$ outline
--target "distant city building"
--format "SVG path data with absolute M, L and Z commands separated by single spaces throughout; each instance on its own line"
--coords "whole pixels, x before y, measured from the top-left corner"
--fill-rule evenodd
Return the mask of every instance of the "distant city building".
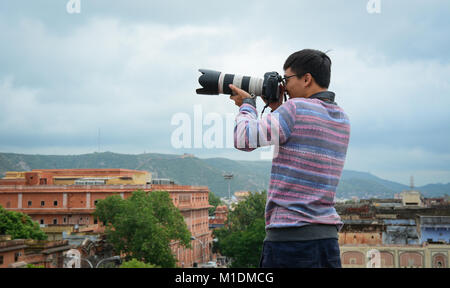
M 420 192 L 418 191 L 405 191 L 401 193 L 402 199 L 402 205 L 408 207 L 423 207 L 423 198 Z
M 67 241 L 50 241 L 44 240 L 40 241 L 34 240 L 28 240 L 22 239 L 12 240 L 5 235 L 0 236 L 0 268 L 16 268 L 25 267 L 28 263 L 37 266 L 42 266 L 45 268 L 63 268 L 64 260 L 64 252 L 72 248 Z
M 234 193 L 234 195 L 238 202 L 245 200 L 248 196 L 250 196 L 251 193 L 248 191 L 238 191 Z
M 4 178 L 0 179 L 0 185 L 16 185 L 33 186 L 52 185 L 56 186 L 65 185 L 143 185 L 151 183 L 151 173 L 144 171 L 121 169 L 36 169 L 28 172 L 7 172 Z
M 233 211 L 234 207 L 234 205 L 238 203 L 238 200 L 234 197 L 231 198 L 231 199 L 227 197 L 221 197 L 220 199 L 222 203 L 226 205 L 230 211 Z
M 343 221 L 344 225 L 339 234 L 339 241 L 341 253 L 341 260 L 343 267 L 374 267 L 374 251 L 378 251 L 379 261 L 379 267 L 385 268 L 404 267 L 417 267 L 426 268 L 449 267 L 450 245 L 450 215 L 450 207 L 441 198 L 431 199 L 423 198 L 420 193 L 412 190 L 401 193 L 401 199 L 382 199 L 362 200 L 358 203 L 342 203 L 335 206 Z
M 358 204 L 346 205 L 348 204 L 340 205 L 336 205 L 336 209 L 343 220 L 344 219 L 355 219 L 372 218 L 374 215 L 371 205 L 364 203 L 356 203 Z
M 48 170 L 42 169 L 29 172 L 7 172 L 5 177 L 0 180 L 0 205 L 9 210 L 21 212 L 27 214 L 43 227 L 75 225 L 81 229 L 85 226 L 100 225 L 93 215 L 97 201 L 113 195 L 118 195 L 125 199 L 131 196 L 133 191 L 140 190 L 148 192 L 160 190 L 168 191 L 176 207 L 180 210 L 193 237 L 192 244 L 192 249 L 187 249 L 175 243 L 171 247 L 178 260 L 178 265 L 182 267 L 192 267 L 197 263 L 208 262 L 211 258 L 212 237 L 209 229 L 208 210 L 210 206 L 208 202 L 209 192 L 208 187 L 185 186 L 169 184 L 152 184 L 151 174 L 145 171 L 121 169 L 56 169 Z
M 228 214 L 228 209 L 226 205 L 220 205 L 222 206 L 217 206 L 214 213 L 214 216 L 209 219 L 209 225 L 210 229 L 213 229 L 220 228 L 224 227 L 227 220 Z
M 420 243 L 446 243 L 450 244 L 450 216 L 418 216 L 418 230 L 420 234 Z
M 195 155 L 193 154 L 185 153 L 181 156 L 179 157 L 183 159 L 184 158 L 195 158 Z
M 415 245 L 420 244 L 419 237 L 417 232 L 416 221 L 413 219 L 344 219 L 344 225 L 339 234 L 339 244 L 344 245 L 350 244 L 355 245 L 359 244 L 364 245 L 368 244 L 369 245 Z
M 25 244 L 25 240 L 11 240 L 11 237 L 8 235 L 0 235 L 0 268 L 10 268 L 13 263 L 19 262 L 24 254 L 24 250 L 27 246 Z
M 384 226 L 382 222 L 378 223 L 370 220 L 344 220 L 344 225 L 339 234 L 339 245 L 360 244 L 375 245 L 382 244 L 382 235 L 384 230 Z
M 413 245 L 420 244 L 419 238 L 417 230 L 416 221 L 413 219 L 384 219 L 383 221 L 385 225 L 385 230 L 383 234 L 383 244 Z
M 173 180 L 169 179 L 152 179 L 152 180 L 151 184 L 162 185 L 175 185 L 175 182 Z
M 450 245 L 363 245 L 342 245 L 340 248 L 342 268 L 347 268 L 431 268 L 449 268 Z
M 392 203 L 386 202 L 388 203 L 373 203 L 374 207 L 381 208 L 390 208 L 392 209 L 404 207 L 403 206 L 401 203 L 391 202 Z
M 424 200 L 424 204 L 426 207 L 430 207 L 443 206 L 449 205 L 448 201 L 445 197 L 442 197 L 438 198 L 425 198 Z

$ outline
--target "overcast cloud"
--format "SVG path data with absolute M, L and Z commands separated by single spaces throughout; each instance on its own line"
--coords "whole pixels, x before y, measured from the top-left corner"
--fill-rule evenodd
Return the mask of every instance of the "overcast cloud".
M 100 128 L 100 150 L 122 153 L 193 153 L 200 157 L 221 157 L 260 160 L 260 152 L 248 153 L 229 149 L 174 149 L 171 144 L 171 134 L 177 127 L 170 123 L 176 113 L 188 113 L 194 121 L 194 105 L 200 105 L 204 115 L 210 112 L 219 113 L 223 118 L 224 138 L 232 137 L 232 128 L 225 125 L 225 115 L 237 114 L 237 109 L 227 96 L 201 96 L 195 94 L 199 68 L 208 68 L 232 73 L 261 76 L 268 71 L 282 72 L 283 61 L 292 53 L 305 47 L 328 51 L 333 63 L 330 90 L 336 92 L 338 104 L 349 114 L 352 126 L 351 138 L 345 169 L 367 171 L 387 179 L 407 184 L 413 174 L 417 185 L 440 182 L 450 182 L 450 52 L 450 18 L 450 2 L 433 0 L 423 1 L 381 0 L 381 14 L 369 14 L 366 8 L 368 0 L 334 1 L 249 1 L 228 1 L 226 5 L 218 1 L 121 1 L 81 0 L 81 14 L 69 14 L 66 10 L 67 0 L 1 1 L 0 6 L 0 151 L 31 154 L 77 154 L 98 151 L 98 134 Z M 258 110 L 262 111 L 262 101 L 258 101 Z M 204 125 L 203 132 L 210 126 Z

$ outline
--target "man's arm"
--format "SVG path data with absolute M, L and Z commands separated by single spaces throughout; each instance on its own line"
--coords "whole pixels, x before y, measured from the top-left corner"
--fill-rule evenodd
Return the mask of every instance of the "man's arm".
M 236 104 L 240 106 L 239 113 L 236 118 L 236 125 L 234 131 L 234 142 L 235 148 L 244 151 L 252 151 L 258 147 L 284 144 L 289 138 L 292 132 L 295 121 L 295 104 L 291 101 L 286 102 L 273 112 L 258 120 L 258 114 L 256 108 L 256 101 L 246 92 L 231 85 L 230 87 L 233 91 L 235 95 L 230 97 Z

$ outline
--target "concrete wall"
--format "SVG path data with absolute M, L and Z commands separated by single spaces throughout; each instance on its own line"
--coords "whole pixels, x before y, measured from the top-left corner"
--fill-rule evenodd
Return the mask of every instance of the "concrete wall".
M 373 245 L 382 244 L 382 233 L 380 232 L 365 233 L 355 232 L 342 232 L 344 233 L 339 233 L 339 245 L 352 244 L 366 244 Z

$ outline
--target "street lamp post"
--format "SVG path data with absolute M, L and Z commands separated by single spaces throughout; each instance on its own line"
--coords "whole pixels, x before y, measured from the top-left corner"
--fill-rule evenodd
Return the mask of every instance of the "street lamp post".
M 233 174 L 231 173 L 226 173 L 228 174 L 224 174 L 224 179 L 227 180 L 228 180 L 228 190 L 229 200 L 231 204 L 231 197 L 230 184 L 230 180 L 233 179 Z
M 83 260 L 87 262 L 90 266 L 90 268 L 94 268 L 91 262 L 88 260 L 87 259 L 76 256 L 74 256 L 70 258 L 81 260 L 79 261 Z
M 101 263 L 108 261 L 119 261 L 121 260 L 120 256 L 114 256 L 109 258 L 103 259 L 96 264 L 95 268 L 97 268 L 99 267 Z M 94 268 L 91 262 L 88 260 L 84 258 L 76 256 L 70 257 L 74 259 L 82 260 L 86 261 L 90 266 L 90 268 Z
M 192 235 L 190 239 L 193 240 L 198 240 L 200 243 L 202 247 L 202 263 L 205 263 L 204 258 L 204 250 L 206 246 L 204 243 L 204 242 L 197 238 L 193 236 Z
M 114 256 L 109 258 L 103 259 L 97 263 L 96 268 L 98 268 L 99 267 L 101 263 L 108 261 L 119 261 L 121 260 L 120 256 Z

